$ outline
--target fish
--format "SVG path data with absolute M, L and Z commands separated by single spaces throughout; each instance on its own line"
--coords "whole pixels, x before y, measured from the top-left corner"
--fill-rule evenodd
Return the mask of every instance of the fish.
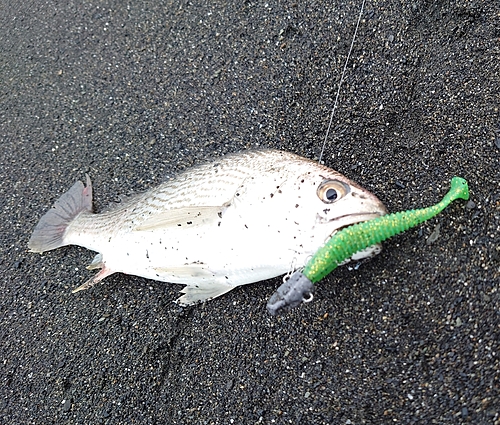
M 344 227 L 384 215 L 388 212 L 382 202 L 374 195 L 336 171 L 318 163 L 289 152 L 269 149 L 265 150 L 252 150 L 230 155 L 191 168 L 147 191 L 133 196 L 100 213 L 94 213 L 92 206 L 92 182 L 87 174 L 85 186 L 80 180 L 60 197 L 34 228 L 28 247 L 31 252 L 41 253 L 68 245 L 78 245 L 98 253 L 87 269 L 99 269 L 98 273 L 72 292 L 88 289 L 110 275 L 117 272 L 165 282 L 185 285 L 176 303 L 186 306 L 213 299 L 239 286 L 265 280 L 300 269 L 331 236 Z M 357 260 L 370 257 L 381 251 L 378 244 L 355 254 L 352 258 Z

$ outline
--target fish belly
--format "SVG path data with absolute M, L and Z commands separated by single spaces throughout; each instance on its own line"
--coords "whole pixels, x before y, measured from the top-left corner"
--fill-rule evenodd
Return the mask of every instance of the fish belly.
M 302 266 L 307 258 L 314 251 L 296 250 L 293 243 L 285 237 L 272 235 L 270 231 L 264 232 L 236 229 L 228 227 L 222 228 L 189 229 L 147 232 L 135 232 L 116 239 L 114 243 L 106 244 L 101 249 L 106 267 L 116 271 L 162 281 L 190 285 L 218 283 L 234 287 L 271 278 L 290 271 L 292 267 Z

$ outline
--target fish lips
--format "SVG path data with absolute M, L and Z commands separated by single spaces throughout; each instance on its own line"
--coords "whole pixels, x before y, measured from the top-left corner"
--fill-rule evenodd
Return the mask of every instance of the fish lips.
M 330 235 L 331 237 L 337 232 L 342 229 L 351 225 L 359 223 L 366 221 L 385 215 L 388 211 L 375 211 L 371 212 L 357 213 L 351 214 L 347 214 L 340 216 L 334 218 L 330 220 L 328 220 L 329 224 L 335 224 L 335 228 Z

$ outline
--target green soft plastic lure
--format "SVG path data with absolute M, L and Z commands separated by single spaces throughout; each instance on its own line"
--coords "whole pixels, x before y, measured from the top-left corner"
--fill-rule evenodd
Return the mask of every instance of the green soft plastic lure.
M 418 225 L 440 213 L 453 201 L 457 199 L 469 200 L 468 184 L 465 179 L 458 177 L 453 177 L 450 190 L 439 203 L 426 208 L 411 210 L 390 214 L 367 221 L 349 226 L 334 234 L 324 246 L 317 251 L 302 271 L 295 272 L 278 290 L 270 299 L 267 306 L 269 312 L 274 315 L 281 311 L 294 307 L 302 302 L 312 299 L 313 284 L 319 281 L 333 271 L 337 266 L 357 252 L 378 243 Z

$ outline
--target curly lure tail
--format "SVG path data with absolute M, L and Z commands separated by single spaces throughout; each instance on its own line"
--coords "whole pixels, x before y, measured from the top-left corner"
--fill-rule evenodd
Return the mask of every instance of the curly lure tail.
M 302 273 L 314 283 L 318 282 L 332 271 L 343 261 L 362 249 L 383 241 L 418 225 L 440 213 L 453 201 L 460 198 L 465 200 L 469 199 L 468 185 L 465 179 L 458 177 L 454 177 L 451 182 L 451 187 L 449 191 L 440 202 L 432 206 L 425 208 L 394 213 L 350 226 L 338 232 L 321 248 L 317 252 L 305 267 Z

